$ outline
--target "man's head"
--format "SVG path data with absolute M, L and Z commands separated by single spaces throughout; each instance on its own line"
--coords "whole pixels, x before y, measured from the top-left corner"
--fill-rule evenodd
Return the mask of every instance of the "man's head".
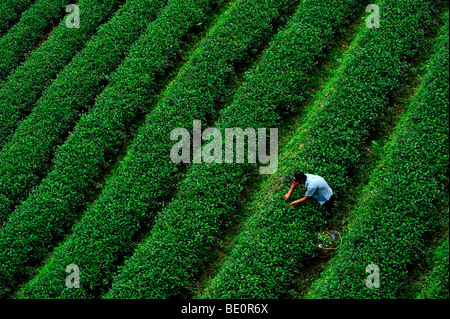
M 306 175 L 302 172 L 298 171 L 294 174 L 294 181 L 302 183 L 305 183 L 306 179 Z

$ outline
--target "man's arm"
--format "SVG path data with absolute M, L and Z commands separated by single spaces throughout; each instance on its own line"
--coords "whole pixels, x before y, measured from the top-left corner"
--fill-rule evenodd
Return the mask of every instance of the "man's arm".
M 287 194 L 285 196 L 284 194 L 284 198 L 285 200 L 289 199 L 289 198 L 291 195 L 296 185 L 294 184 L 292 184 Z
M 284 194 L 284 199 L 287 200 L 291 195 L 294 189 L 299 183 L 298 181 L 293 180 L 292 183 L 291 187 L 287 194 L 285 196 Z
M 308 196 L 304 196 L 304 197 L 300 199 L 289 204 L 289 207 L 291 207 L 298 203 L 300 203 L 308 199 L 310 197 Z

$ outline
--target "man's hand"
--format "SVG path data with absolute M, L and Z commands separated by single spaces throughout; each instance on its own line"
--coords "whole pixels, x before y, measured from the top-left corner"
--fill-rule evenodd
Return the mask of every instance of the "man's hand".
M 293 207 L 295 204 L 300 203 L 308 199 L 309 198 L 308 196 L 304 196 L 304 197 L 300 199 L 289 204 L 289 207 Z
M 291 195 L 295 187 L 295 185 L 291 185 L 291 186 L 287 194 L 285 196 L 284 194 L 284 198 L 285 200 L 289 199 L 289 198 Z

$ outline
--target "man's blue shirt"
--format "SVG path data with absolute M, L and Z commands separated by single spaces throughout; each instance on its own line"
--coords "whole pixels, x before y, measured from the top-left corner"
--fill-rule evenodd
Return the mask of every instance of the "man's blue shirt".
M 332 190 L 327 183 L 321 176 L 309 174 L 305 174 L 307 178 L 305 183 L 306 191 L 305 196 L 313 197 L 322 205 L 328 200 L 329 200 L 333 193 Z

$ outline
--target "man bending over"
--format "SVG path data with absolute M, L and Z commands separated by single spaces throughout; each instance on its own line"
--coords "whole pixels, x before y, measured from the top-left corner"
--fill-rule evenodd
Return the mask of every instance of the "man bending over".
M 302 172 L 295 172 L 291 187 L 288 193 L 284 197 L 285 200 L 289 199 L 295 187 L 299 184 L 304 184 L 306 188 L 306 192 L 304 197 L 289 204 L 290 208 L 294 205 L 302 202 L 306 200 L 311 197 L 314 197 L 321 205 L 325 205 L 326 209 L 330 210 L 333 205 L 333 192 L 327 183 L 321 176 L 309 174 L 305 174 Z

